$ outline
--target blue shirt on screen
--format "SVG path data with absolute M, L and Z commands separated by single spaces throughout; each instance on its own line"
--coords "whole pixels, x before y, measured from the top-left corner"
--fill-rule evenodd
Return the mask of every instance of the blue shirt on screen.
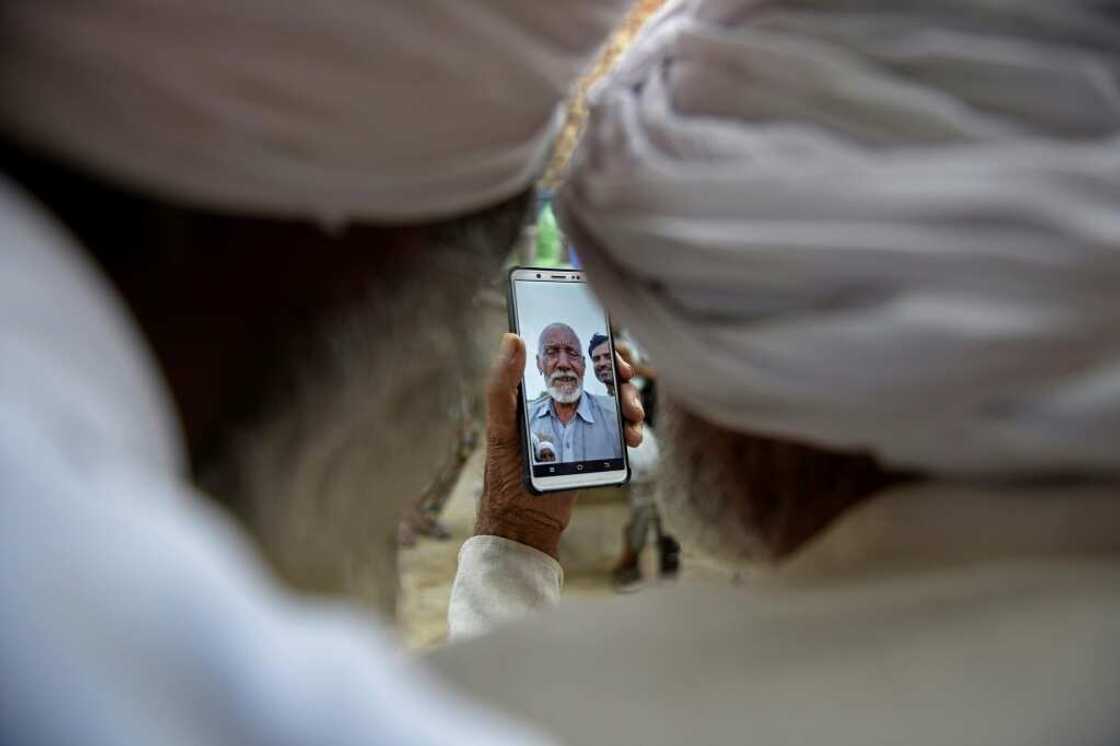
M 565 426 L 555 414 L 551 396 L 546 393 L 531 402 L 529 406 L 531 432 L 540 440 L 551 442 L 556 452 L 558 462 L 573 462 L 622 458 L 622 448 L 619 436 L 616 403 L 613 397 L 596 395 L 582 391 L 575 415 Z

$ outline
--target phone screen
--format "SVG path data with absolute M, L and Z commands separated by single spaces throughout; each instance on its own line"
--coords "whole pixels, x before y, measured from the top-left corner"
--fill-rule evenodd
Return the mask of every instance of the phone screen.
M 617 396 L 613 341 L 608 318 L 591 293 L 579 270 L 518 269 L 511 271 L 511 318 L 513 329 L 526 343 L 527 357 L 522 387 L 523 431 L 531 486 L 540 491 L 619 484 L 625 481 L 629 470 Z

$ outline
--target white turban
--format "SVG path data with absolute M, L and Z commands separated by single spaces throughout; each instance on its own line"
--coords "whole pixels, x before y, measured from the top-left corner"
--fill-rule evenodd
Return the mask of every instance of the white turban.
M 845 449 L 870 449 L 888 464 L 959 475 L 1120 473 L 1120 3 L 1080 2 L 806 1 L 684 3 L 670 7 L 649 24 L 614 75 L 594 92 L 587 130 L 559 201 L 559 216 L 604 301 L 650 352 L 669 389 L 694 412 L 727 427 Z
M 177 201 L 223 210 L 324 220 L 410 221 L 451 215 L 494 204 L 528 187 L 542 169 L 562 114 L 557 105 L 625 8 L 620 0 L 567 0 L 561 3 L 531 3 L 518 0 L 327 0 L 300 2 L 261 0 L 9 0 L 0 12 L 0 127 L 26 143 L 49 150 L 114 179 Z

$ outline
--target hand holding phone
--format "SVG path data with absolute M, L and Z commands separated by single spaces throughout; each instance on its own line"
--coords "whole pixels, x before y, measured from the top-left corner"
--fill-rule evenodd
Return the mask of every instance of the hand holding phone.
M 560 536 L 569 523 L 576 491 L 556 491 L 540 494 L 531 493 L 524 480 L 525 450 L 522 438 L 522 421 L 518 404 L 527 355 L 524 342 L 514 334 L 505 334 L 499 356 L 492 371 L 487 390 L 487 447 L 484 483 L 475 530 L 475 535 L 496 535 L 522 543 L 556 557 Z M 619 382 L 618 393 L 624 417 L 624 436 L 627 446 L 640 445 L 643 413 L 637 392 L 629 382 L 633 372 L 629 365 L 617 358 L 615 364 Z
M 542 494 L 550 491 L 625 484 L 630 474 L 624 439 L 625 424 L 617 386 L 614 345 L 608 318 L 588 288 L 580 270 L 517 267 L 509 273 L 509 305 L 511 330 L 518 334 L 529 348 L 522 383 L 522 412 L 526 470 L 524 478 L 532 491 Z

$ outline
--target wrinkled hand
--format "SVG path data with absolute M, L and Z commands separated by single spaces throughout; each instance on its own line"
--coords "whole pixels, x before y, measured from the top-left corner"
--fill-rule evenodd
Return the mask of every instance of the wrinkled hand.
M 487 389 L 487 447 L 484 482 L 475 529 L 475 535 L 496 535 L 525 544 L 556 557 L 560 537 L 569 522 L 577 491 L 551 492 L 535 496 L 524 486 L 524 453 L 517 414 L 518 387 L 526 364 L 526 350 L 523 340 L 508 332 L 503 338 L 499 355 L 492 370 Z M 641 443 L 644 414 L 637 391 L 628 381 L 634 375 L 631 366 L 616 355 L 619 380 L 618 394 L 625 423 L 624 434 L 627 445 L 635 447 Z

